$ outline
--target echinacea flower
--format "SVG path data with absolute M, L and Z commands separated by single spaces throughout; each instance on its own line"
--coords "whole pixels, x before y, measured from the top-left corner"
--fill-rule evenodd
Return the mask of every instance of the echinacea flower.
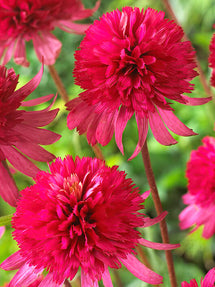
M 196 66 L 194 57 L 195 53 L 189 41 L 182 42 L 183 30 L 177 24 L 164 18 L 164 12 L 159 12 L 150 8 L 141 11 L 137 8 L 125 7 L 122 11 L 116 10 L 103 16 L 94 22 L 86 32 L 86 36 L 81 43 L 80 48 L 75 54 L 76 61 L 74 73 L 76 84 L 85 90 L 78 98 L 72 100 L 67 104 L 67 108 L 70 112 L 68 116 L 68 127 L 72 129 L 76 128 L 80 134 L 86 133 L 88 141 L 92 146 L 98 143 L 105 145 L 111 140 L 114 132 L 117 145 L 123 154 L 122 135 L 129 119 L 135 115 L 139 133 L 139 140 L 136 148 L 131 158 L 135 157 L 140 151 L 144 144 L 148 131 L 149 124 L 153 134 L 157 141 L 165 146 L 177 143 L 168 130 L 169 129 L 176 134 L 184 136 L 194 135 L 194 132 L 187 127 L 174 115 L 170 100 L 189 105 L 198 105 L 208 102 L 211 98 L 191 98 L 182 94 L 191 92 L 193 85 L 189 83 L 198 73 L 193 70 Z
M 53 65 L 60 52 L 62 44 L 51 32 L 56 27 L 57 27 L 67 32 L 74 33 L 83 34 L 89 25 L 85 24 L 79 24 L 73 21 L 81 20 L 91 16 L 98 7 L 98 2 L 94 9 L 85 9 L 81 1 L 82 0 L 8 0 L 0 0 L 0 58 L 3 58 L 3 62 L 4 66 L 13 56 L 16 64 L 26 66 L 30 65 L 26 57 L 26 51 L 25 47 L 26 41 L 32 40 L 35 51 L 40 61 L 43 59 L 45 65 Z
M 196 150 L 191 152 L 190 160 L 188 161 L 186 175 L 188 179 L 188 193 L 183 196 L 184 203 L 188 205 L 181 213 L 179 216 L 180 224 L 181 229 L 185 229 L 195 225 L 195 229 L 202 225 L 204 226 L 202 237 L 209 238 L 215 234 L 215 223 L 214 219 L 215 209 L 215 139 L 212 137 L 205 137 L 203 140 L 203 146 L 201 146 Z
M 212 37 L 211 42 L 209 47 L 210 51 L 209 60 L 209 67 L 211 67 L 212 68 L 211 83 L 212 86 L 215 87 L 215 32 Z M 215 29 L 215 24 L 214 27 Z
M 43 67 L 39 72 L 32 80 L 22 87 L 16 90 L 18 82 L 19 75 L 16 75 L 13 69 L 7 69 L 3 66 L 0 66 L 0 196 L 12 206 L 16 206 L 16 202 L 19 195 L 18 191 L 8 171 L 5 161 L 7 159 L 14 168 L 27 175 L 32 177 L 36 176 L 39 169 L 29 158 L 37 161 L 48 162 L 54 159 L 54 155 L 50 153 L 40 146 L 52 144 L 61 137 L 57 134 L 48 130 L 39 128 L 51 123 L 58 113 L 58 109 L 50 110 L 52 105 L 43 110 L 33 111 L 27 111 L 20 109 L 23 107 L 28 107 L 37 105 L 46 102 L 54 96 L 50 95 L 27 101 L 23 101 L 26 97 L 36 89 L 41 79 L 43 71 Z
M 215 268 L 211 268 L 213 269 L 209 270 L 204 279 L 201 280 L 201 284 L 200 286 L 203 287 L 214 287 L 215 285 Z M 185 282 L 185 281 L 181 283 L 181 287 L 198 287 L 199 285 L 197 283 L 195 279 L 192 279 L 190 282 L 190 283 Z
M 137 228 L 149 226 L 162 220 L 166 214 L 164 213 L 154 219 L 150 219 L 140 212 L 143 203 L 149 192 L 139 195 L 138 190 L 134 185 L 131 179 L 126 178 L 126 174 L 115 167 L 109 168 L 100 159 L 82 158 L 76 157 L 75 162 L 70 155 L 63 160 L 58 158 L 50 166 L 50 172 L 40 171 L 35 178 L 35 184 L 22 191 L 12 222 L 14 230 L 13 235 L 18 244 L 20 249 L 3 262 L 0 267 L 6 270 L 20 269 L 11 281 L 11 287 L 24 284 L 26 287 L 45 269 L 47 273 L 40 286 L 61 286 L 68 277 L 71 281 L 80 267 L 82 286 L 87 287 L 98 286 L 98 281 L 102 279 L 105 287 L 111 287 L 112 285 L 108 268 L 120 268 L 122 264 L 132 273 L 140 279 L 151 284 L 158 284 L 162 283 L 162 277 L 149 269 L 136 258 L 134 249 L 138 243 L 154 249 L 172 249 L 180 246 L 177 244 L 161 244 L 148 241 L 143 238 Z

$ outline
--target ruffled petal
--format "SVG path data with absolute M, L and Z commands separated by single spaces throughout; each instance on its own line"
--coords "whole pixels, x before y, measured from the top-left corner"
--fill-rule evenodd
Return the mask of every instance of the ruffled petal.
M 143 264 L 133 255 L 129 254 L 126 259 L 120 258 L 120 260 L 125 266 L 134 276 L 147 283 L 156 285 L 158 284 L 162 284 L 162 280 L 163 280 L 162 276 L 159 275 L 148 268 Z
M 138 242 L 142 245 L 147 247 L 150 248 L 158 250 L 171 250 L 177 248 L 181 247 L 180 246 L 180 244 L 174 244 L 160 243 L 152 242 L 147 240 L 143 238 L 139 238 L 141 239 L 138 239 Z
M 157 111 L 156 109 L 155 112 L 151 113 L 149 113 L 149 123 L 153 134 L 155 138 L 160 144 L 165 145 L 172 145 L 177 143 L 177 142 L 171 135 L 164 124 L 160 116 Z
M 104 286 L 107 287 L 113 287 L 112 281 L 110 275 L 109 271 L 110 270 L 106 269 L 103 274 L 102 277 Z
M 17 40 L 15 49 L 14 54 L 14 62 L 19 65 L 21 65 L 27 67 L 29 66 L 29 62 L 27 60 L 26 54 L 25 39 L 23 37 L 19 37 Z
M 158 110 L 164 122 L 168 128 L 169 129 L 173 132 L 178 135 L 185 136 L 187 136 L 198 135 L 190 129 L 179 120 L 172 111 L 168 110 L 160 109 L 158 106 Z
M 9 146 L 3 146 L 5 147 L 1 147 L 1 148 L 6 156 L 6 157 L 11 164 L 18 170 L 23 173 L 31 177 L 35 177 L 37 173 L 39 170 L 39 168 L 34 165 L 30 160 L 25 157 L 14 148 Z
M 45 31 L 43 31 L 43 32 L 39 34 L 35 34 L 32 40 L 33 40 L 33 43 L 35 51 L 40 62 L 44 62 L 45 65 L 53 65 L 55 62 L 60 53 L 62 44 L 61 43 L 54 35 L 49 32 Z
M 145 118 L 140 117 L 137 113 L 136 115 L 136 119 L 138 128 L 139 139 L 136 147 L 134 152 L 130 158 L 128 159 L 130 160 L 137 156 L 137 155 L 141 150 L 143 146 L 147 136 L 148 130 L 148 119 L 144 117 Z
M 120 109 L 116 122 L 115 127 L 115 137 L 116 143 L 118 147 L 122 154 L 124 154 L 123 146 L 122 141 L 122 137 L 123 133 L 128 121 L 132 116 L 133 115 L 133 111 L 130 109 L 129 109 L 124 106 L 123 105 Z
M 5 260 L 1 263 L 0 268 L 2 268 L 2 269 L 7 271 L 14 270 L 21 268 L 25 263 L 26 260 L 21 256 L 20 251 L 18 251 L 16 252 L 10 256 Z
M 94 281 L 92 280 L 87 273 L 85 273 L 82 269 L 81 272 L 81 286 L 84 287 L 99 287 L 97 279 L 96 281 Z
M 13 179 L 9 174 L 7 170 L 3 164 L 4 163 L 0 161 L 0 195 L 3 199 L 5 201 L 10 205 L 15 207 L 17 202 L 17 200 L 19 197 L 19 192 L 15 183 Z

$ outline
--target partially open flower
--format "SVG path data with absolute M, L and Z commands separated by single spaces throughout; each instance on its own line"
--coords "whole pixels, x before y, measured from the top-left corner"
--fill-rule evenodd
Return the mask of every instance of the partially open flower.
M 86 32 L 86 36 L 81 43 L 80 48 L 75 55 L 76 60 L 74 74 L 76 81 L 85 91 L 77 98 L 72 100 L 67 104 L 67 108 L 70 112 L 68 116 L 68 125 L 70 129 L 76 128 L 80 134 L 86 133 L 88 141 L 92 146 L 98 143 L 105 145 L 111 140 L 114 132 L 117 145 L 123 154 L 122 135 L 128 121 L 135 115 L 139 133 L 139 140 L 136 148 L 131 158 L 135 157 L 140 151 L 145 141 L 148 131 L 149 124 L 153 134 L 157 141 L 165 146 L 177 143 L 168 130 L 169 129 L 176 134 L 184 136 L 194 135 L 195 133 L 187 127 L 174 115 L 171 101 L 176 101 L 182 104 L 191 105 L 198 105 L 208 102 L 211 98 L 193 98 L 183 95 L 183 93 L 190 93 L 194 85 L 189 83 L 198 73 L 193 69 L 196 67 L 195 54 L 190 42 L 182 42 L 183 29 L 173 22 L 164 18 L 164 13 L 149 8 L 144 11 L 138 8 L 124 7 L 122 11 L 116 10 L 103 16 L 94 22 Z
M 19 171 L 34 178 L 39 170 L 37 166 L 29 160 L 29 158 L 37 161 L 48 162 L 54 159 L 56 157 L 44 149 L 39 145 L 48 145 L 53 143 L 61 137 L 57 134 L 48 130 L 39 128 L 51 123 L 58 113 L 58 109 L 50 110 L 52 105 L 43 110 L 33 111 L 26 111 L 19 108 L 26 106 L 34 106 L 47 101 L 53 98 L 53 95 L 44 96 L 33 100 L 23 101 L 26 97 L 36 89 L 41 79 L 43 71 L 42 67 L 40 71 L 32 80 L 22 87 L 16 90 L 18 82 L 19 75 L 16 75 L 13 69 L 7 70 L 5 66 L 0 66 L 0 194 L 6 202 L 15 207 L 19 195 L 17 189 L 9 175 L 5 161 L 6 159 Z
M 50 165 L 50 172 L 41 171 L 37 174 L 34 185 L 22 191 L 12 223 L 14 230 L 13 235 L 21 250 L 12 255 L 1 264 L 1 268 L 8 270 L 19 269 L 10 284 L 11 287 L 19 285 L 27 287 L 45 269 L 48 274 L 39 286 L 61 286 L 66 278 L 73 279 L 80 267 L 82 286 L 98 286 L 98 281 L 102 279 L 105 287 L 111 287 L 112 285 L 108 268 L 120 268 L 122 264 L 132 273 L 140 279 L 151 284 L 158 284 L 162 283 L 162 277 L 149 269 L 135 257 L 135 248 L 138 243 L 154 249 L 174 249 L 180 245 L 162 244 L 147 241 L 142 237 L 137 227 L 146 227 L 158 222 L 164 218 L 167 213 L 163 213 L 155 219 L 150 219 L 140 212 L 143 203 L 149 192 L 139 195 L 138 190 L 134 185 L 131 179 L 126 178 L 126 174 L 115 167 L 109 168 L 100 159 L 78 158 L 74 161 L 70 155 L 63 160 L 57 158 L 55 162 Z
M 29 64 L 26 57 L 25 45 L 26 41 L 33 40 L 34 49 L 40 61 L 44 60 L 44 64 L 49 65 L 53 65 L 61 50 L 61 43 L 51 32 L 56 27 L 71 33 L 75 33 L 82 34 L 87 29 L 89 25 L 75 23 L 74 21 L 84 19 L 92 15 L 98 7 L 98 2 L 94 9 L 85 9 L 81 1 L 82 0 L 14 0 L 10 1 L 6 0 L 0 0 L 0 58 L 3 58 L 3 64 L 6 64 L 11 58 L 13 56 L 16 63 L 27 67 Z
M 212 268 L 206 275 L 204 279 L 201 280 L 201 284 L 200 286 L 203 287 L 214 287 L 215 285 L 215 268 Z M 199 285 L 197 283 L 195 279 L 192 279 L 190 282 L 190 283 L 185 282 L 185 281 L 181 283 L 181 287 L 198 287 Z
M 195 229 L 202 225 L 204 226 L 202 237 L 209 238 L 215 234 L 215 223 L 214 219 L 215 207 L 215 139 L 212 137 L 205 137 L 203 140 L 203 146 L 200 146 L 196 151 L 192 151 L 190 159 L 188 162 L 187 167 L 186 175 L 188 179 L 188 193 L 183 196 L 184 203 L 188 205 L 181 213 L 179 216 L 181 229 L 185 229 L 195 225 Z

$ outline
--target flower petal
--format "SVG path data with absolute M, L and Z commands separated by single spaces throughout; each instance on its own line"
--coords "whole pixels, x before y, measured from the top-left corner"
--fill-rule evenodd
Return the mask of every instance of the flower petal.
M 163 212 L 158 216 L 154 218 L 150 218 L 146 217 L 144 219 L 144 226 L 142 227 L 148 227 L 158 223 L 161 221 L 167 216 L 168 212 L 166 211 Z
M 126 259 L 120 258 L 120 260 L 125 266 L 134 276 L 147 283 L 152 284 L 162 284 L 162 276 L 159 275 L 148 268 L 137 259 L 134 255 L 128 254 L 127 258 Z
M 171 131 L 178 135 L 185 136 L 198 135 L 190 129 L 179 120 L 172 111 L 168 110 L 165 110 L 158 107 L 158 110 L 164 122 Z
M 40 62 L 44 62 L 45 65 L 53 65 L 55 62 L 60 53 L 62 44 L 61 43 L 54 35 L 49 32 L 43 30 L 42 33 L 38 34 L 35 34 L 32 40 L 33 40 L 33 44 L 35 49 L 35 51 Z
M 144 117 L 145 118 L 140 117 L 137 113 L 136 115 L 136 119 L 138 128 L 139 139 L 136 147 L 134 152 L 130 158 L 128 159 L 130 160 L 137 156 L 137 155 L 141 150 L 143 146 L 147 136 L 148 130 L 148 119 Z
M 39 168 L 34 165 L 30 160 L 25 157 L 14 148 L 9 146 L 5 146 L 0 148 L 2 149 L 8 160 L 16 169 L 25 174 L 34 178 L 39 170 Z
M 14 53 L 14 62 L 19 65 L 21 65 L 27 67 L 29 66 L 29 62 L 27 60 L 26 53 L 25 40 L 22 36 L 17 39 L 15 50 Z
M 205 104 L 212 100 L 212 97 L 202 98 L 193 98 L 183 95 L 180 96 L 185 100 L 186 103 L 184 104 L 193 106 Z
M 16 207 L 17 200 L 19 196 L 19 192 L 15 183 L 13 179 L 9 174 L 7 170 L 3 164 L 4 163 L 0 161 L 0 195 L 3 199 L 5 201 L 12 206 Z
M 3 226 L 1 226 L 0 229 L 0 239 L 2 237 L 5 231 L 5 227 Z
M 211 268 L 213 269 L 209 270 L 204 279 L 201 285 L 203 287 L 214 287 L 215 283 L 215 268 Z
M 89 275 L 82 270 L 81 271 L 81 286 L 84 287 L 99 287 L 98 282 L 99 281 L 93 281 L 89 276 Z
M 22 123 L 27 124 L 31 126 L 38 127 L 42 127 L 47 125 L 53 121 L 56 117 L 58 113 L 59 109 L 49 110 L 51 111 L 46 110 L 38 111 L 26 112 L 22 114 L 22 119 L 23 119 Z
M 147 240 L 143 238 L 141 238 L 137 241 L 142 245 L 153 249 L 160 250 L 171 250 L 177 248 L 181 247 L 180 246 L 180 244 L 174 244 L 160 243 L 152 242 Z
M 48 95 L 40 97 L 27 101 L 22 102 L 21 106 L 27 106 L 25 107 L 35 106 L 39 104 L 44 103 L 52 99 L 54 96 L 55 95 L 52 94 Z
M 122 142 L 122 137 L 123 133 L 128 121 L 132 116 L 133 115 L 133 111 L 132 110 L 125 107 L 126 106 L 121 106 L 116 122 L 115 127 L 115 135 L 116 143 L 122 154 L 124 154 Z
M 114 128 L 116 119 L 116 112 L 103 112 L 97 127 L 96 132 L 96 137 L 99 143 L 103 146 L 107 145 L 110 141 L 112 137 L 114 132 Z
M 108 268 L 107 270 L 106 268 L 102 276 L 104 286 L 107 287 L 113 287 L 112 281 L 110 275 Z
M 153 112 L 149 113 L 149 123 L 153 134 L 155 138 L 160 144 L 165 145 L 169 145 L 176 144 L 177 142 L 171 135 L 168 131 L 161 118 L 156 109 L 155 112 Z
M 179 225 L 181 229 L 185 229 L 190 227 L 195 224 L 197 217 L 196 213 L 198 212 L 197 207 L 194 206 L 196 205 L 190 205 L 184 209 L 179 215 L 179 219 L 180 221 Z
M 18 251 L 16 252 L 10 256 L 5 260 L 1 263 L 0 268 L 3 268 L 1 269 L 9 271 L 11 270 L 15 270 L 20 268 L 24 265 L 26 260 L 21 256 L 20 251 Z
M 46 275 L 46 276 L 39 285 L 38 287 L 59 287 L 64 286 L 62 282 L 62 285 L 60 282 L 60 284 L 55 281 L 54 282 L 53 275 L 50 273 Z
M 61 29 L 69 33 L 84 34 L 87 29 L 89 28 L 90 24 L 81 24 L 75 23 L 71 21 L 66 20 L 62 20 L 57 22 L 57 26 Z

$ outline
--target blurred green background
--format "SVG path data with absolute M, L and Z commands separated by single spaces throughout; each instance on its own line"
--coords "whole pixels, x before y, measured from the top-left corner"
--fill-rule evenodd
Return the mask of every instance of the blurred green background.
M 149 150 L 156 179 L 164 210 L 168 211 L 167 221 L 171 243 L 181 243 L 181 247 L 173 252 L 177 277 L 180 287 L 180 282 L 194 278 L 200 282 L 200 278 L 211 268 L 215 265 L 214 258 L 215 249 L 214 238 L 206 240 L 201 237 L 201 229 L 189 235 L 188 230 L 180 231 L 178 224 L 178 216 L 184 207 L 181 197 L 187 192 L 185 175 L 186 163 L 189 158 L 191 150 L 197 148 L 201 143 L 202 138 L 207 135 L 214 136 L 214 101 L 206 105 L 194 107 L 185 106 L 174 103 L 175 113 L 182 122 L 199 134 L 194 137 L 185 138 L 174 135 L 179 144 L 169 147 L 161 146 L 149 133 L 148 138 Z M 209 45 L 213 32 L 212 26 L 215 22 L 215 0 L 172 0 L 170 3 L 180 23 L 193 44 L 208 82 L 209 82 L 211 72 L 208 66 Z M 119 165 L 120 170 L 125 170 L 142 192 L 148 190 L 141 154 L 131 161 L 127 161 L 135 148 L 138 139 L 137 128 L 133 118 L 129 123 L 123 136 L 125 150 L 125 154 L 123 158 L 116 145 L 114 139 L 105 147 L 101 147 L 108 165 Z M 79 136 L 76 131 L 69 131 L 66 125 L 67 113 L 59 95 L 54 107 L 59 107 L 60 111 L 55 121 L 48 127 L 63 136 L 57 143 L 45 148 L 58 156 L 63 156 L 67 154 L 82 156 L 94 156 L 92 150 L 88 145 L 84 136 Z M 73 84 L 74 51 L 79 47 L 82 36 L 70 34 L 57 29 L 53 32 L 63 43 L 62 50 L 55 66 L 68 92 L 71 99 L 76 97 L 81 89 Z M 101 0 L 100 8 L 88 21 L 92 22 L 104 13 L 117 8 L 120 9 L 124 6 L 136 6 L 142 8 L 152 7 L 158 10 L 166 10 L 161 0 Z M 36 57 L 30 41 L 27 46 L 27 56 L 31 63 L 29 68 L 18 67 L 11 61 L 6 67 L 12 67 L 20 76 L 19 82 L 21 86 L 28 81 L 37 73 L 41 66 Z M 169 287 L 166 268 L 164 252 L 145 249 L 145 251 L 154 270 L 164 277 L 164 286 Z M 7 225 L 5 234 L 0 241 L 0 262 L 15 251 L 17 247 L 11 236 L 12 229 Z M 52 93 L 56 94 L 56 88 L 46 66 L 40 86 L 28 99 Z M 148 285 L 133 277 L 125 268 L 118 272 L 125 287 L 140 287 Z M 154 241 L 161 242 L 159 226 L 144 229 L 144 238 Z M 31 184 L 31 179 L 17 172 L 14 177 L 20 190 Z M 198 77 L 193 82 L 195 86 L 194 97 L 207 97 Z M 0 216 L 14 213 L 14 209 L 0 199 Z M 0 270 L 0 286 L 9 281 L 15 272 L 7 272 Z M 150 216 L 155 217 L 155 210 L 150 196 L 145 203 L 146 213 Z M 92 8 L 96 0 L 83 0 L 85 7 Z M 46 164 L 39 164 L 40 169 L 47 169 Z M 48 105 L 40 105 L 42 109 Z

